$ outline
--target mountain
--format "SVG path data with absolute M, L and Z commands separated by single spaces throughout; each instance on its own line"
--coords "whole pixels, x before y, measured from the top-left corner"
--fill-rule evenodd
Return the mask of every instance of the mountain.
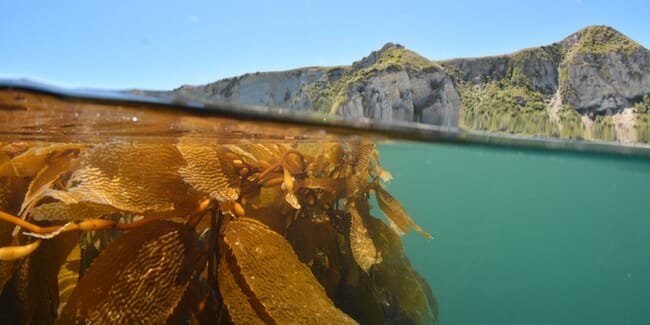
M 473 129 L 573 138 L 616 140 L 623 142 L 648 142 L 647 112 L 650 101 L 650 52 L 637 43 L 610 27 L 602 26 L 592 26 L 579 31 L 559 42 L 547 46 L 525 49 L 512 54 L 485 58 L 452 60 L 441 63 L 453 78 L 462 98 L 461 113 L 461 126 Z
M 171 91 L 158 92 L 136 91 L 141 94 L 182 97 L 197 100 L 217 101 L 288 108 L 296 110 L 326 112 L 352 118 L 366 117 L 370 119 L 411 121 L 445 126 L 532 135 L 585 139 L 599 139 L 623 142 L 650 142 L 650 51 L 614 29 L 606 26 L 592 26 L 581 30 L 556 43 L 546 46 L 525 49 L 511 54 L 478 58 L 431 61 L 397 44 L 390 43 L 350 66 L 302 68 L 288 71 L 247 74 L 200 86 L 184 86 Z
M 365 117 L 374 119 L 416 121 L 425 123 L 452 126 L 458 126 L 460 98 L 451 78 L 440 64 L 431 61 L 398 45 L 390 43 L 350 66 L 330 67 L 311 67 L 279 72 L 254 73 L 222 80 L 202 86 L 183 86 L 170 92 L 145 92 L 150 95 L 179 96 L 184 98 L 231 102 L 251 105 L 272 106 L 304 111 L 314 111 L 339 114 L 352 118 Z

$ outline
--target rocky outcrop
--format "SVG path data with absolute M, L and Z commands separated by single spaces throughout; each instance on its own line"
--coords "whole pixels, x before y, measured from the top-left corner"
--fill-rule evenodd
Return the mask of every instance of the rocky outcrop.
M 337 113 L 347 117 L 356 118 L 365 117 L 377 120 L 389 120 L 410 121 L 454 127 L 458 125 L 460 102 L 460 96 L 455 88 L 451 79 L 442 67 L 398 45 L 388 44 L 380 51 L 371 53 L 371 55 L 352 66 L 347 82 L 339 96 L 338 104 L 335 108 Z
M 450 60 L 440 63 L 449 71 L 462 98 L 460 126 L 475 129 L 547 136 L 617 140 L 623 142 L 650 141 L 647 135 L 648 124 L 642 108 L 644 96 L 650 95 L 650 52 L 637 43 L 610 27 L 604 26 L 592 26 L 579 31 L 557 43 L 542 47 L 526 49 L 507 55 L 483 58 Z M 615 122 L 625 115 L 627 123 Z M 628 139 L 636 130 L 637 139 Z
M 643 99 L 650 95 L 650 51 L 608 26 L 592 26 L 579 31 L 559 42 L 546 46 L 526 49 L 507 55 L 433 62 L 392 42 L 349 66 L 303 68 L 289 71 L 248 74 L 201 86 L 184 86 L 169 92 L 145 92 L 153 95 L 178 96 L 195 99 L 287 108 L 297 110 L 338 114 L 350 118 L 410 121 L 447 126 L 525 134 L 579 138 L 615 139 L 617 134 L 630 134 L 616 129 L 620 125 L 631 125 L 647 134 L 647 119 L 636 118 L 638 114 L 648 114 Z M 625 112 L 627 123 L 615 123 L 616 118 L 626 109 L 633 110 L 634 117 Z M 640 136 L 639 140 L 647 142 L 646 136 Z
M 294 108 L 304 110 L 309 107 L 291 106 L 301 87 L 323 79 L 327 69 L 314 67 L 281 72 L 271 72 L 248 74 L 241 76 L 222 80 L 202 86 L 183 86 L 169 93 L 163 92 L 159 94 L 173 95 L 218 102 L 238 103 L 248 105 Z
M 372 53 L 367 57 L 349 66 L 328 68 L 320 67 L 303 68 L 289 71 L 248 74 L 238 77 L 226 79 L 202 86 L 184 86 L 169 92 L 136 92 L 150 95 L 169 96 L 178 96 L 185 99 L 217 101 L 263 106 L 270 106 L 305 111 L 315 111 L 338 114 L 348 118 L 365 117 L 369 119 L 411 121 L 454 127 L 458 125 L 460 106 L 460 96 L 450 77 L 441 66 L 395 44 L 389 43 L 380 50 Z
M 561 56 L 557 48 L 553 46 L 525 49 L 513 54 L 483 58 L 463 59 L 458 59 L 442 62 L 443 65 L 458 71 L 455 75 L 458 81 L 477 85 L 505 79 L 511 80 L 521 86 L 527 86 L 533 90 L 546 94 L 553 94 L 558 88 L 558 67 L 561 61 Z
M 458 125 L 460 102 L 460 97 L 451 80 L 442 69 L 433 69 L 425 71 L 411 71 L 399 68 L 400 69 L 379 72 L 372 78 L 351 83 L 345 93 L 346 100 L 339 105 L 338 112 L 342 115 L 354 118 L 365 117 L 380 120 L 389 120 L 412 121 L 454 127 Z
M 593 27 L 577 32 L 558 45 L 566 51 L 565 59 L 558 69 L 564 74 L 560 81 L 562 86 L 562 96 L 565 102 L 582 113 L 603 113 L 614 114 L 640 101 L 642 97 L 650 92 L 650 52 L 642 46 L 609 27 Z

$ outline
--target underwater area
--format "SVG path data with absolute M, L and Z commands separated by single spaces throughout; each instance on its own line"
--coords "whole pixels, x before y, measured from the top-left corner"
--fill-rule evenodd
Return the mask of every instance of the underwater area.
M 79 92 L 11 82 L 0 88 L 0 212 L 0 322 L 7 323 L 128 322 L 183 324 L 222 323 L 501 324 L 650 324 L 650 199 L 650 151 L 645 147 L 625 147 L 607 143 L 509 137 L 424 126 L 353 121 L 234 106 L 214 106 L 116 94 Z
M 387 187 L 409 210 L 414 219 L 435 238 L 429 241 L 410 235 L 403 237 L 408 256 L 433 289 L 438 299 L 441 324 L 646 324 L 650 322 L 650 260 L 647 248 L 650 244 L 650 163 L 648 159 L 620 156 L 558 152 L 541 150 L 492 148 L 488 146 L 461 146 L 442 144 L 397 143 L 379 147 L 383 166 L 393 173 L 394 179 Z

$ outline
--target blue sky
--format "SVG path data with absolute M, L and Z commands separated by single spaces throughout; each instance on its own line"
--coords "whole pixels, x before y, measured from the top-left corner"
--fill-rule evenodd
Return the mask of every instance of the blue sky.
M 0 78 L 28 78 L 71 87 L 122 89 L 128 88 L 171 89 L 184 84 L 201 84 L 249 72 L 283 70 L 306 66 L 348 65 L 388 42 L 397 42 L 430 59 L 439 60 L 460 57 L 471 57 L 508 53 L 523 48 L 553 43 L 586 26 L 599 24 L 612 26 L 645 46 L 650 48 L 650 3 L 641 0 L 597 1 L 584 0 L 548 1 L 382 1 L 243 1 L 59 1 L 0 0 Z

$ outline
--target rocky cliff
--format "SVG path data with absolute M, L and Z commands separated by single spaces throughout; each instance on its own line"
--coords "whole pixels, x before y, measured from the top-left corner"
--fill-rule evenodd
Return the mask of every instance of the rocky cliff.
M 604 26 L 592 26 L 579 31 L 557 43 L 536 48 L 525 49 L 512 54 L 485 58 L 451 60 L 441 63 L 453 79 L 462 99 L 460 125 L 472 129 L 561 137 L 612 140 L 623 142 L 649 142 L 647 109 L 650 91 L 650 52 L 612 28 Z
M 460 97 L 450 77 L 439 64 L 426 59 L 398 45 L 388 43 L 382 49 L 349 66 L 333 67 L 309 67 L 289 71 L 256 73 L 222 80 L 202 86 L 183 86 L 170 92 L 144 92 L 151 95 L 180 96 L 185 98 L 287 108 L 304 111 L 315 111 L 339 114 L 351 118 L 366 117 L 371 119 L 412 121 L 457 127 L 459 119 Z
M 288 108 L 297 110 L 327 112 L 353 118 L 366 117 L 371 119 L 412 121 L 446 126 L 534 135 L 613 140 L 624 142 L 650 142 L 650 51 L 612 28 L 605 26 L 592 26 L 579 31 L 559 42 L 546 46 L 526 49 L 507 55 L 433 62 L 392 42 L 349 66 L 303 68 L 289 71 L 248 74 L 200 86 L 183 86 L 170 92 L 144 92 L 148 94 Z

